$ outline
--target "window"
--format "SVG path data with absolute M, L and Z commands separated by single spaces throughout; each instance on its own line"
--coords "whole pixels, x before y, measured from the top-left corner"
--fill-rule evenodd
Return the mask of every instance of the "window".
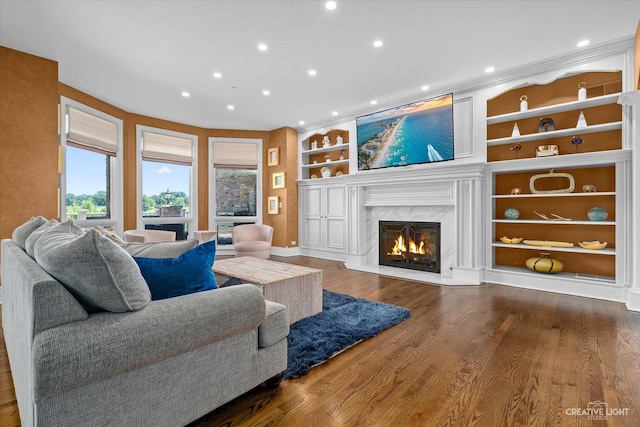
M 143 228 L 176 231 L 176 239 L 186 239 L 191 231 L 197 231 L 197 172 L 195 167 L 197 151 L 197 136 L 141 126 L 137 126 L 139 172 L 138 187 L 139 202 L 138 211 L 138 227 Z
M 61 128 L 65 130 L 61 134 L 60 144 L 62 156 L 61 160 L 60 189 L 61 208 L 60 217 L 63 221 L 73 218 L 80 226 L 88 228 L 97 225 L 112 228 L 118 233 L 122 233 L 122 178 L 121 174 L 122 166 L 121 152 L 122 140 L 122 121 L 92 108 L 63 97 L 61 101 L 61 109 L 64 113 L 61 118 Z
M 261 152 L 262 140 L 233 138 L 210 138 L 210 187 L 212 194 L 209 198 L 210 202 L 210 227 L 218 232 L 217 239 L 219 245 L 231 245 L 230 231 L 233 226 L 244 223 L 252 223 L 261 222 L 261 214 L 262 208 L 261 199 Z

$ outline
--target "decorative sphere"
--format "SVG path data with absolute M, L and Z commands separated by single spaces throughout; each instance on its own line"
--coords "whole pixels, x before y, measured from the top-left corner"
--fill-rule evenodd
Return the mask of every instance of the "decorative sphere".
M 520 214 L 518 210 L 514 208 L 507 208 L 504 213 L 505 218 L 507 219 L 511 219 L 513 220 L 518 219 Z
M 526 265 L 530 270 L 542 273 L 557 273 L 563 270 L 563 263 L 550 257 L 549 254 L 543 254 L 541 253 L 539 257 L 535 257 L 527 259 Z
M 604 208 L 600 207 L 594 207 L 589 210 L 587 214 L 589 219 L 592 221 L 603 221 L 607 219 L 608 215 L 607 211 Z
M 587 184 L 583 186 L 583 192 L 588 193 L 597 192 L 597 189 L 595 185 L 589 184 Z
M 511 190 L 511 195 L 520 195 L 521 193 L 521 189 L 517 187 L 516 187 Z

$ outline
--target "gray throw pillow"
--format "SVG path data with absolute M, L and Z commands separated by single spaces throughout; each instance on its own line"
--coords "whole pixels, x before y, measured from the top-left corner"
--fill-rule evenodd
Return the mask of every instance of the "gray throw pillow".
M 39 216 L 37 217 L 32 217 L 26 222 L 15 229 L 12 234 L 12 240 L 19 246 L 24 250 L 25 248 L 25 243 L 30 234 L 48 221 L 43 217 Z
M 96 308 L 113 312 L 136 311 L 146 306 L 151 300 L 150 291 L 134 259 L 120 247 L 104 236 L 92 229 L 83 234 L 78 232 L 79 227 L 71 220 L 54 227 L 43 234 L 35 243 L 35 259 L 42 268 L 59 281 L 84 305 L 87 311 L 94 312 Z
M 120 246 L 133 257 L 156 258 L 174 258 L 178 257 L 189 250 L 195 248 L 198 244 L 198 240 L 195 239 L 185 240 L 162 242 L 140 243 L 126 243 Z
M 42 234 L 46 232 L 55 226 L 61 224 L 57 220 L 53 219 L 43 224 L 29 235 L 25 242 L 25 250 L 30 257 L 34 258 L 34 252 L 35 244 Z

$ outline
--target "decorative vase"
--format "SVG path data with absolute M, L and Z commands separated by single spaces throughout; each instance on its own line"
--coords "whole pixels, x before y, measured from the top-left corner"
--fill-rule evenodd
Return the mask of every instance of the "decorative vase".
M 527 111 L 528 107 L 527 97 L 528 96 L 524 95 L 520 97 L 520 111 Z
M 507 219 L 514 220 L 519 218 L 519 214 L 520 214 L 518 210 L 514 208 L 507 208 L 504 213 L 505 218 Z
M 587 99 L 587 93 L 586 86 L 586 82 L 582 82 L 578 84 L 578 99 L 579 101 L 583 101 Z
M 343 143 L 343 137 L 340 135 L 338 135 L 337 138 L 337 145 L 342 145 Z
M 313 140 L 315 141 L 312 141 L 311 148 L 312 149 L 314 150 L 318 148 L 317 141 Z
M 540 253 L 540 256 L 527 259 L 526 264 L 527 268 L 533 271 L 543 273 L 557 273 L 563 271 L 563 264 L 559 261 L 551 258 L 549 253 Z
M 600 207 L 594 207 L 589 210 L 587 214 L 588 218 L 592 221 L 603 221 L 607 219 L 608 215 L 607 211 L 604 208 Z
M 325 148 L 330 146 L 330 140 L 328 136 L 324 136 L 322 141 L 323 145 Z
M 323 170 L 321 173 L 324 179 L 325 178 L 331 177 L 332 173 L 332 170 L 327 168 L 328 169 Z

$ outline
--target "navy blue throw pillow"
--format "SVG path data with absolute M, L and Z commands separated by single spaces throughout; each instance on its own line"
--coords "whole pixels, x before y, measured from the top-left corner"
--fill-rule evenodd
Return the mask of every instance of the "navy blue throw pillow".
M 138 265 L 142 274 L 148 285 L 151 292 L 152 300 L 159 300 L 218 288 L 212 268 L 214 261 L 216 248 L 214 240 L 196 247 L 175 258 L 155 258 L 133 257 Z

